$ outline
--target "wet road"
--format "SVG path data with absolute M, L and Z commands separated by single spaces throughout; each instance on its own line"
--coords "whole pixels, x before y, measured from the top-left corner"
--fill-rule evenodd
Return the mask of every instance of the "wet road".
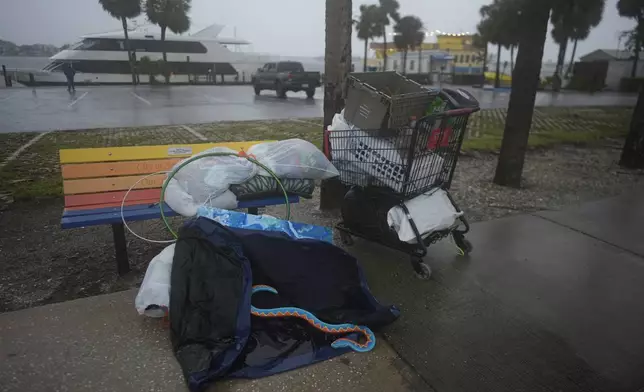
M 323 92 L 319 88 L 314 99 L 307 99 L 304 93 L 289 93 L 287 99 L 278 99 L 272 91 L 266 91 L 256 98 L 250 86 L 184 86 L 160 87 L 140 86 L 136 88 L 129 86 L 99 86 L 95 87 L 79 87 L 75 94 L 68 94 L 64 87 L 22 88 L 8 88 L 0 90 L 0 133 L 93 128 L 165 125 L 230 121 L 321 117 Z M 537 93 L 537 106 L 619 106 L 635 104 L 636 96 L 611 93 L 604 93 L 592 95 L 566 92 L 557 94 L 547 93 Z M 480 101 L 482 108 L 507 108 L 510 92 L 498 92 L 470 89 Z

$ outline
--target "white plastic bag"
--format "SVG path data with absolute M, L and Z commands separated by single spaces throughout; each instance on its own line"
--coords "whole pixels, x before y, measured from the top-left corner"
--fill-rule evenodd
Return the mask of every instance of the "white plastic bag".
M 231 184 L 239 184 L 248 180 L 258 173 L 258 166 L 244 158 L 233 156 L 208 156 L 191 162 L 177 171 L 173 177 L 177 182 L 180 188 L 184 190 L 193 200 L 198 206 L 224 193 L 228 189 Z M 228 153 L 237 154 L 234 150 L 223 147 L 217 147 L 205 151 L 196 155 L 199 156 L 214 152 L 221 153 Z M 180 161 L 173 169 L 177 168 L 181 163 Z
M 172 244 L 167 247 L 151 260 L 147 269 L 142 283 L 135 300 L 135 306 L 139 314 L 151 317 L 159 318 L 165 316 L 165 311 L 169 308 L 170 296 L 170 285 L 171 271 L 175 248 L 175 244 Z
M 249 148 L 248 153 L 254 155 L 259 162 L 265 165 L 280 178 L 317 179 L 317 180 L 326 179 L 337 176 L 339 174 L 337 170 L 319 149 L 312 144 L 304 140 L 298 139 L 290 139 L 282 141 L 258 144 Z M 259 173 L 260 175 L 271 176 L 263 168 Z
M 410 215 L 414 222 L 419 232 L 423 238 L 435 231 L 444 230 L 449 228 L 454 225 L 457 218 L 463 214 L 463 212 L 457 212 L 454 206 L 447 195 L 446 191 L 438 189 L 430 194 L 423 194 L 405 202 Z M 395 206 L 388 211 L 387 218 L 388 225 L 396 231 L 400 240 L 409 243 L 416 243 L 416 236 L 412 228 L 406 213 L 400 206 Z
M 227 190 L 217 196 L 211 198 L 202 203 L 195 202 L 194 198 L 185 191 L 173 177 L 168 184 L 164 196 L 164 201 L 176 212 L 187 217 L 196 216 L 198 207 L 204 204 L 217 208 L 228 209 L 235 209 L 238 205 L 238 201 L 236 196 L 232 191 Z

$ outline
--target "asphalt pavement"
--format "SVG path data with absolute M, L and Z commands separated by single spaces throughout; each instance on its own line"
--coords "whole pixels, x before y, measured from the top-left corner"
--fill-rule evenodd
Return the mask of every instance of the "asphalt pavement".
M 91 87 L 79 86 L 75 93 L 69 94 L 64 87 L 10 88 L 0 90 L 0 133 L 143 126 L 187 124 L 227 121 L 260 120 L 321 117 L 323 112 L 323 89 L 317 89 L 314 99 L 307 99 L 304 93 L 289 93 L 286 99 L 277 98 L 273 91 L 265 91 L 259 96 L 255 96 L 251 86 L 169 86 L 101 86 Z M 569 92 L 555 94 L 548 92 L 538 92 L 536 102 L 537 106 L 622 106 L 635 104 L 636 96 L 613 93 L 584 94 Z M 510 93 L 506 91 L 490 91 L 468 88 L 479 99 L 482 108 L 507 108 Z

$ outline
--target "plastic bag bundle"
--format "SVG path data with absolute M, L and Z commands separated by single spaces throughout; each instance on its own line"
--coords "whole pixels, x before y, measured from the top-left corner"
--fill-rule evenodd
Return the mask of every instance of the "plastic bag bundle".
M 235 209 L 238 205 L 238 200 L 236 196 L 232 191 L 228 190 L 201 203 L 196 202 L 193 197 L 189 194 L 179 185 L 178 181 L 173 178 L 168 183 L 164 197 L 164 200 L 173 210 L 181 215 L 188 217 L 195 216 L 199 207 L 203 205 L 225 209 Z
M 298 139 L 290 139 L 276 142 L 258 144 L 249 148 L 248 153 L 253 155 L 259 162 L 265 165 L 280 178 L 292 178 L 322 180 L 338 176 L 338 171 L 320 150 L 312 144 L 304 140 Z M 269 176 L 271 174 L 260 168 L 259 175 Z
M 239 184 L 245 182 L 257 174 L 259 168 L 247 159 L 236 156 L 206 156 L 206 157 L 195 160 L 178 170 L 168 185 L 166 190 L 165 199 L 172 209 L 185 216 L 192 216 L 196 214 L 196 208 L 201 205 L 207 204 L 221 208 L 236 208 L 238 199 L 229 191 L 230 184 Z M 223 147 L 217 147 L 204 151 L 196 156 L 202 156 L 212 152 L 237 154 L 234 150 Z M 173 171 L 180 166 L 183 161 L 174 166 Z

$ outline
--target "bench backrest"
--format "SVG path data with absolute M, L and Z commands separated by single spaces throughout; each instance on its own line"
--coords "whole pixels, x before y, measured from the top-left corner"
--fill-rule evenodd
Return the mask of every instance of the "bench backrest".
M 265 141 L 210 143 L 184 145 L 168 145 L 71 149 L 59 150 L 65 200 L 65 208 L 69 210 L 88 209 L 111 207 L 119 207 L 128 189 L 144 176 L 157 172 L 170 170 L 177 162 L 190 156 L 214 147 L 227 147 L 236 151 L 246 151 L 251 146 Z M 162 185 L 167 175 L 162 174 L 149 177 L 139 183 L 128 195 L 125 205 L 149 204 L 159 202 Z

